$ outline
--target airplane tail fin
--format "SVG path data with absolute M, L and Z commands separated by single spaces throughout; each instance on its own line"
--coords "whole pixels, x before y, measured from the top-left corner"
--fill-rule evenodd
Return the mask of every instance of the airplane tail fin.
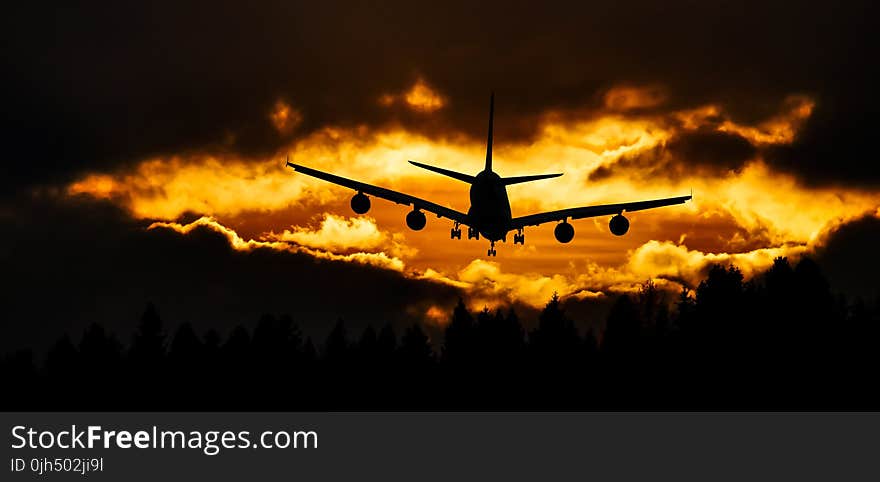
M 455 179 L 472 184 L 475 180 L 475 177 L 470 175 L 425 164 L 410 160 L 409 162 L 414 165 Z
M 503 185 L 508 185 L 521 183 L 528 182 L 545 179 L 553 178 L 557 177 L 562 176 L 562 173 L 556 173 L 552 174 L 545 174 L 537 175 L 519 176 L 502 178 Z
M 490 97 L 490 108 L 488 129 L 485 171 L 492 172 L 492 155 L 493 141 L 494 119 L 494 91 Z M 475 183 L 475 176 L 465 174 L 425 164 L 410 160 L 409 162 L 414 165 L 464 182 L 471 183 Z M 562 176 L 562 172 L 553 174 L 547 174 L 520 176 L 502 178 L 501 180 L 504 185 L 509 185 L 551 178 Z
M 494 121 L 494 92 L 492 92 L 490 98 L 490 110 L 488 131 L 487 148 L 486 160 L 485 167 L 485 171 L 490 172 L 492 171 L 492 156 Z

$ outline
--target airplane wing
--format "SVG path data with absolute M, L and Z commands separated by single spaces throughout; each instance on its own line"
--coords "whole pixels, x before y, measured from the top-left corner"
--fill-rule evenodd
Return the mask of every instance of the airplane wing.
M 569 218 L 578 219 L 636 211 L 684 203 L 692 198 L 692 195 L 626 203 L 612 204 L 571 208 L 512 218 L 511 223 L 512 229 L 517 229 L 527 226 L 535 226 L 549 222 L 559 222 Z
M 355 190 L 359 192 L 388 200 L 399 204 L 410 205 L 417 209 L 430 212 L 440 217 L 447 218 L 465 225 L 469 225 L 468 216 L 464 213 L 409 195 L 388 189 L 345 178 L 313 169 L 300 165 L 287 162 L 287 166 L 292 167 L 295 171 Z

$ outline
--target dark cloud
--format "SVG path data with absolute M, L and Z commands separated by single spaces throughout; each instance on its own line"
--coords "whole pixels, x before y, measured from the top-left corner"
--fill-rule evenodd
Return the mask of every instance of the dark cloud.
M 704 129 L 692 131 L 682 131 L 664 143 L 649 149 L 632 154 L 624 155 L 613 164 L 601 166 L 590 174 L 590 180 L 598 180 L 612 176 L 616 170 L 631 175 L 635 172 L 649 179 L 655 177 L 676 178 L 692 176 L 696 173 L 706 172 L 712 174 L 740 169 L 748 161 L 755 158 L 757 150 L 748 140 L 736 134 Z
M 765 158 L 775 167 L 798 176 L 808 185 L 825 185 L 832 184 L 876 188 L 880 179 L 880 169 L 876 160 L 877 147 L 875 137 L 880 128 L 877 114 L 880 110 L 880 101 L 875 91 L 877 83 L 862 88 L 854 88 L 860 97 L 851 98 L 852 92 L 827 98 L 818 104 L 814 112 L 792 144 L 772 149 Z
M 267 115 L 276 99 L 283 97 L 303 113 L 303 124 L 289 136 L 301 135 L 321 125 L 399 122 L 428 133 L 455 130 L 477 137 L 483 136 L 487 91 L 498 90 L 498 141 L 533 135 L 542 111 L 601 108 L 602 93 L 617 83 L 660 85 L 669 95 L 664 108 L 673 109 L 718 102 L 737 122 L 754 123 L 775 113 L 780 100 L 795 92 L 817 99 L 816 116 L 793 148 L 774 157 L 774 162 L 813 181 L 875 183 L 880 177 L 876 163 L 865 165 L 860 160 L 872 149 L 870 133 L 876 131 L 876 75 L 868 67 L 878 55 L 871 39 L 876 15 L 874 2 L 849 2 L 845 5 L 755 1 L 714 3 L 640 1 L 545 5 L 540 8 L 529 2 L 444 2 L 440 3 L 386 2 L 212 2 L 210 6 L 187 2 L 97 2 L 81 5 L 20 2 L 4 11 L 4 132 L 7 138 L 1 175 L 3 189 L 66 180 L 85 169 L 115 169 L 145 156 L 196 149 L 231 150 L 246 156 L 273 152 L 286 140 L 273 129 Z M 402 91 L 422 75 L 452 100 L 447 108 L 429 116 L 378 107 L 375 100 L 383 93 Z
M 877 251 L 880 246 L 880 218 L 869 215 L 840 226 L 830 235 L 825 246 L 817 251 L 816 260 L 820 265 L 835 289 L 852 296 L 860 296 L 869 302 L 880 299 L 880 256 Z
M 59 204 L 49 199 L 20 199 L 14 212 L 4 211 L 0 218 L 0 261 L 3 267 L 2 302 L 3 333 L 0 337 L 0 352 L 27 346 L 39 351 L 67 331 L 76 338 L 90 322 L 100 322 L 127 340 L 148 300 L 155 303 L 168 323 L 192 322 L 198 329 L 216 328 L 222 332 L 237 323 L 254 324 L 261 313 L 291 314 L 308 333 L 321 341 L 338 317 L 343 317 L 354 332 L 359 333 L 368 323 L 378 327 L 389 321 L 400 327 L 421 319 L 431 304 L 451 309 L 461 292 L 443 284 L 406 278 L 396 272 L 353 263 L 320 260 L 311 256 L 264 249 L 242 252 L 233 250 L 225 237 L 209 229 L 197 229 L 185 236 L 168 229 L 146 230 L 144 225 L 130 220 L 125 213 L 107 203 L 76 199 Z
M 749 141 L 739 135 L 722 132 L 698 130 L 700 131 L 686 133 L 678 136 L 666 143 L 666 147 L 672 156 L 684 158 L 697 165 L 709 165 L 726 170 L 735 170 L 741 168 L 744 163 L 755 155 L 756 150 Z

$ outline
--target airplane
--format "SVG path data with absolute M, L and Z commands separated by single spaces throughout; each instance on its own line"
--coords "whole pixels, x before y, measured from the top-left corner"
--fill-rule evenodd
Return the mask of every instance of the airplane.
M 487 150 L 484 170 L 473 176 L 410 160 L 411 164 L 470 184 L 470 209 L 465 213 L 410 195 L 338 176 L 287 161 L 286 165 L 293 168 L 297 172 L 349 188 L 356 192 L 349 203 L 353 211 L 361 215 L 367 213 L 371 206 L 370 195 L 414 208 L 406 216 L 406 224 L 410 229 L 418 231 L 424 228 L 427 221 L 424 211 L 452 220 L 450 239 L 462 239 L 461 225 L 468 226 L 468 239 L 479 239 L 481 235 L 491 243 L 486 255 L 496 257 L 495 242 L 505 241 L 509 232 L 514 230 L 513 241 L 515 245 L 525 243 L 524 228 L 557 221 L 554 231 L 555 238 L 561 243 L 568 243 L 574 238 L 574 227 L 567 221 L 600 216 L 613 215 L 608 223 L 612 235 L 621 236 L 627 233 L 630 223 L 623 213 L 685 203 L 692 195 L 642 201 L 571 208 L 516 217 L 512 215 L 506 187 L 515 184 L 558 177 L 563 173 L 533 175 L 510 177 L 501 177 L 493 171 L 492 158 L 494 120 L 494 93 L 491 94 L 490 105 Z

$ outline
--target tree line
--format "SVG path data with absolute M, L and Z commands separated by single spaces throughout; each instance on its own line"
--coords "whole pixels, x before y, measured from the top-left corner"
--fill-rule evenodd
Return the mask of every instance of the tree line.
M 648 280 L 637 293 L 616 298 L 602 328 L 581 333 L 556 294 L 543 308 L 533 329 L 526 330 L 513 309 L 471 312 L 461 300 L 452 312 L 439 351 L 435 351 L 424 329 L 416 322 L 398 334 L 390 324 L 352 335 L 340 319 L 324 341 L 316 345 L 290 316 L 262 315 L 252 332 L 239 325 L 224 339 L 212 329 L 200 337 L 189 323 L 183 323 L 168 337 L 156 307 L 149 303 L 127 348 L 99 324 L 90 325 L 77 341 L 63 334 L 39 365 L 28 349 L 6 356 L 0 366 L 6 394 L 3 398 L 6 409 L 91 409 L 95 410 L 180 409 L 208 410 L 457 409 L 879 409 L 880 399 L 873 385 L 880 364 L 878 308 L 834 294 L 815 261 L 805 257 L 792 266 L 786 258 L 777 258 L 770 269 L 747 283 L 736 266 L 712 266 L 695 290 L 671 297 Z

